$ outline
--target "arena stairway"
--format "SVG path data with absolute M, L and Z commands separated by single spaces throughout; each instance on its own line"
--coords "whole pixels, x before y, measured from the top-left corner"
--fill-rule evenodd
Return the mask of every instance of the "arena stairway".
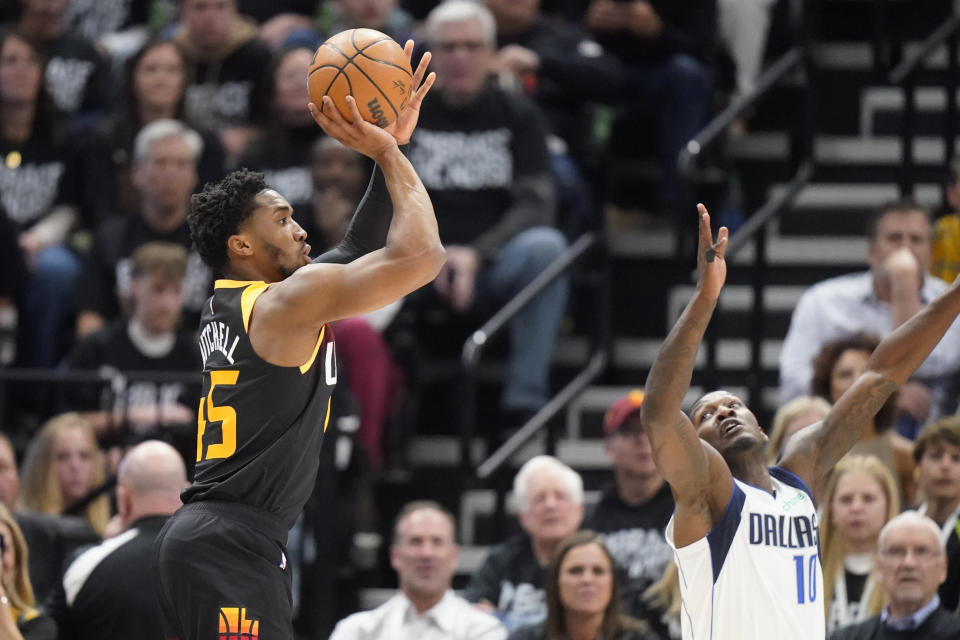
M 889 87 L 874 67 L 869 0 L 827 0 L 824 4 L 820 43 L 817 47 L 820 95 L 815 146 L 816 173 L 788 211 L 770 227 L 765 305 L 766 330 L 762 346 L 762 402 L 755 409 L 762 424 L 768 424 L 777 406 L 778 356 L 792 310 L 805 288 L 825 278 L 864 268 L 866 262 L 865 218 L 874 207 L 899 195 L 897 184 L 901 153 L 898 132 L 903 102 L 899 89 Z M 677 266 L 671 256 L 675 241 L 671 228 L 619 229 L 607 234 L 613 269 L 613 358 L 601 385 L 591 387 L 567 408 L 557 441 L 557 455 L 584 475 L 588 502 L 595 500 L 610 471 L 602 449 L 602 415 L 610 403 L 633 386 L 641 386 L 663 338 L 693 292 L 692 265 Z M 458 439 L 439 428 L 412 438 L 409 455 L 416 480 L 406 485 L 404 496 L 421 497 L 437 491 L 458 517 L 463 551 L 455 585 L 462 586 L 481 561 L 487 547 L 516 530 L 510 491 L 505 493 L 506 515 L 497 512 L 498 489 L 472 486 L 461 478 Z M 743 211 L 754 211 L 768 196 L 783 188 L 790 177 L 788 132 L 800 84 L 787 82 L 760 101 L 744 135 L 727 139 L 726 154 L 741 184 Z M 749 246 L 734 259 L 715 320 L 718 325 L 717 373 L 720 383 L 735 392 L 746 392 L 742 382 L 749 371 L 749 332 L 752 307 L 752 250 Z M 918 77 L 918 135 L 913 147 L 920 181 L 914 192 L 921 204 L 940 208 L 944 150 L 938 132 L 943 120 L 944 96 L 938 85 L 946 62 L 942 51 Z M 922 11 L 910 0 L 889 0 L 889 22 L 898 24 L 906 52 L 912 51 L 950 9 L 949 0 L 924 1 Z M 553 363 L 559 383 L 585 364 L 590 343 L 575 321 L 559 342 Z M 507 476 L 532 455 L 543 450 L 543 439 L 534 441 L 508 464 Z M 704 360 L 702 352 L 687 401 L 691 401 L 703 390 L 699 385 Z M 474 464 L 483 459 L 487 442 L 477 437 L 472 454 Z M 388 592 L 373 588 L 364 591 L 364 602 L 371 605 Z M 706 202 L 717 214 L 725 203 Z

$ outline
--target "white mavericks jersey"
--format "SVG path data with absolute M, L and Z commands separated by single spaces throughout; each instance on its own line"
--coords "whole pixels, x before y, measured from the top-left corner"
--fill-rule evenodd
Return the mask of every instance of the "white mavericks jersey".
M 676 548 L 673 534 L 674 518 L 667 524 L 666 539 L 674 550 L 679 573 L 682 600 L 681 623 L 683 640 L 823 640 L 825 633 L 822 572 L 820 565 L 817 516 L 811 493 L 803 481 L 786 469 L 770 468 L 775 495 L 735 479 L 730 501 L 721 519 L 706 536 L 682 548 Z

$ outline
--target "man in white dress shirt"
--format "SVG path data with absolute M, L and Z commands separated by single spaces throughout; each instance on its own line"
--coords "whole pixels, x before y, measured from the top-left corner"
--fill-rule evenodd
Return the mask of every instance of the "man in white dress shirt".
M 912 200 L 900 200 L 879 206 L 868 224 L 868 270 L 828 279 L 813 286 L 804 293 L 793 313 L 780 355 L 780 380 L 781 404 L 809 392 L 813 360 L 825 343 L 863 331 L 873 333 L 883 338 L 948 288 L 947 283 L 929 274 L 932 250 L 933 230 L 929 212 Z M 898 428 L 911 439 L 916 428 L 930 420 L 955 411 L 957 404 L 955 384 L 960 366 L 960 323 L 950 329 L 908 383 L 901 386 L 897 397 L 901 421 Z
M 416 501 L 407 504 L 397 517 L 393 542 L 390 550 L 391 564 L 398 574 L 399 592 L 378 608 L 349 616 L 338 623 L 329 640 L 506 640 L 507 629 L 493 616 L 479 610 L 452 591 L 451 582 L 459 558 L 459 548 L 454 539 L 455 523 L 453 516 L 440 505 L 431 501 Z

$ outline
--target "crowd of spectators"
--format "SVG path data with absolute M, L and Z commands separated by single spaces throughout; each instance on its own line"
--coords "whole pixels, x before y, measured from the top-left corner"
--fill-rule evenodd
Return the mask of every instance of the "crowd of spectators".
M 289 200 L 316 253 L 337 244 L 363 195 L 371 168 L 364 158 L 324 135 L 308 115 L 306 77 L 315 46 L 342 29 L 368 26 L 432 52 L 437 78 L 407 152 L 432 197 L 448 261 L 434 284 L 385 309 L 335 323 L 342 376 L 318 491 L 290 539 L 303 637 L 325 638 L 356 601 L 333 585 L 348 568 L 370 565 L 350 535 L 375 530 L 378 515 L 367 475 L 391 464 L 390 430 L 412 388 L 390 342 L 390 329 L 402 306 L 406 317 L 484 316 L 528 284 L 583 231 L 600 227 L 607 148 L 599 124 L 606 113 L 649 125 L 662 179 L 646 205 L 662 215 L 677 198 L 676 154 L 708 119 L 718 93 L 748 94 L 761 68 L 774 0 L 161 0 L 0 0 L 0 364 L 70 373 L 70 385 L 45 395 L 11 384 L 0 442 L 0 624 L 6 638 L 160 637 L 155 604 L 142 588 L 152 540 L 176 505 L 194 459 L 197 354 L 195 328 L 215 277 L 192 248 L 186 221 L 191 195 L 236 167 L 253 168 Z M 398 573 L 399 593 L 380 607 L 340 621 L 334 638 L 388 637 L 401 626 L 420 637 L 523 638 L 577 637 L 664 640 L 680 638 L 679 578 L 663 533 L 674 507 L 671 490 L 656 468 L 639 413 L 644 394 L 638 390 L 612 404 L 602 427 L 612 474 L 596 505 L 586 505 L 580 474 L 552 457 L 534 457 L 519 470 L 513 488 L 520 533 L 495 545 L 460 595 L 451 590 L 458 559 L 455 518 L 438 503 L 418 500 L 402 508 L 391 533 L 390 564 Z M 827 625 L 843 639 L 916 614 L 917 629 L 956 632 L 960 579 L 960 429 L 955 418 L 960 342 L 952 330 L 835 472 L 819 500 Z M 815 285 L 799 301 L 781 356 L 782 409 L 771 427 L 770 464 L 796 430 L 820 419 L 861 370 L 878 339 L 904 322 L 960 272 L 958 214 L 937 221 L 913 201 L 880 206 L 869 227 L 869 270 Z M 512 319 L 497 429 L 518 427 L 547 403 L 553 346 L 570 303 L 570 283 L 561 276 Z M 907 595 L 897 582 L 897 563 L 920 563 L 924 592 Z M 718 73 L 717 56 L 730 56 L 735 72 L 728 88 Z M 960 206 L 960 170 L 947 183 L 947 202 Z M 916 508 L 922 516 L 896 517 L 900 508 Z

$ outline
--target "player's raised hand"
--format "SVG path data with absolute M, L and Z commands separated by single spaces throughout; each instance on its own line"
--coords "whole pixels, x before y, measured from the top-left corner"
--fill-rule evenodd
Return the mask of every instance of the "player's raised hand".
M 728 229 L 724 226 L 719 229 L 715 243 L 713 239 L 709 213 L 703 204 L 698 204 L 697 208 L 699 216 L 699 238 L 697 256 L 697 261 L 699 277 L 698 286 L 699 291 L 713 299 L 717 299 L 724 284 L 726 276 L 725 252 L 727 247 L 728 235 Z
M 307 106 L 316 123 L 329 135 L 348 147 L 366 155 L 376 161 L 390 148 L 396 147 L 397 143 L 392 134 L 376 125 L 366 121 L 361 116 L 354 96 L 346 96 L 345 100 L 350 111 L 351 122 L 342 116 L 330 97 L 326 95 L 322 97 L 323 110 L 311 101 Z
M 427 51 L 422 57 L 420 62 L 413 75 L 411 87 L 411 94 L 400 113 L 396 121 L 385 127 L 395 138 L 398 144 L 403 145 L 408 143 L 418 122 L 420 105 L 434 83 L 437 75 L 432 72 L 427 76 L 427 69 L 433 55 Z M 403 50 L 411 62 L 414 49 L 414 40 L 407 40 Z

